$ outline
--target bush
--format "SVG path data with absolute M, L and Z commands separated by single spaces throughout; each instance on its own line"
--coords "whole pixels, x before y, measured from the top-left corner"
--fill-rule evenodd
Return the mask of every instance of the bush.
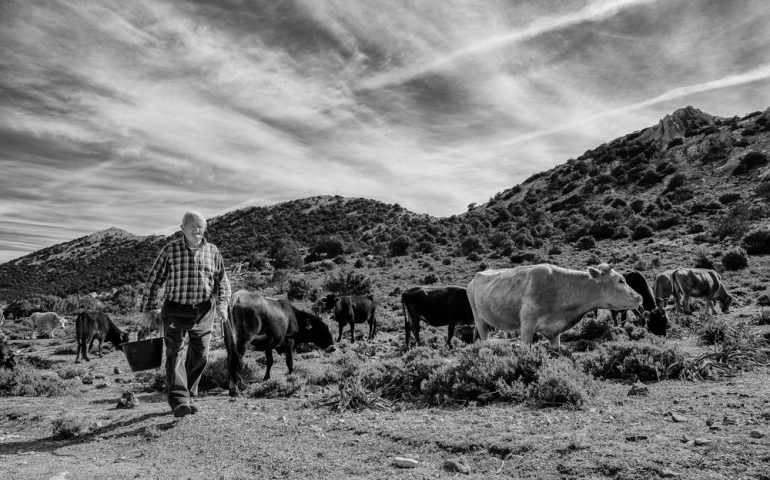
M 481 260 L 481 256 L 477 253 L 475 252 L 471 252 L 471 253 L 467 255 L 467 259 L 471 261 L 477 261 Z
M 307 279 L 303 278 L 294 278 L 288 281 L 287 297 L 291 300 L 301 300 L 307 297 L 313 288 L 311 284 Z
M 584 404 L 588 396 L 587 391 L 592 383 L 589 378 L 577 375 L 573 364 L 563 357 L 546 365 L 540 370 L 538 378 L 531 388 L 531 397 L 542 406 L 556 406 L 568 404 L 579 407 Z
M 742 245 L 746 250 L 748 254 L 755 255 L 767 254 L 770 253 L 770 229 L 758 229 L 760 230 L 755 230 L 745 235 L 742 240 Z
M 693 263 L 695 268 L 713 269 L 714 265 L 712 261 L 707 254 L 704 249 L 699 249 L 696 253 L 695 258 Z
M 607 379 L 628 379 L 635 376 L 642 381 L 657 381 L 667 378 L 677 378 L 680 372 L 678 366 L 686 357 L 678 350 L 669 346 L 645 342 L 624 341 L 604 344 L 592 352 L 581 354 L 575 354 L 577 364 L 584 372 Z
M 739 175 L 744 174 L 760 166 L 766 165 L 768 162 L 767 156 L 762 153 L 753 151 L 747 153 L 740 161 L 739 163 L 732 172 L 732 175 Z
M 740 193 L 731 192 L 722 195 L 718 198 L 719 202 L 725 205 L 727 205 L 736 201 L 740 199 L 741 197 Z
M 408 237 L 404 236 L 399 236 L 391 241 L 388 245 L 390 254 L 390 256 L 402 256 L 406 254 L 408 250 L 410 245 L 410 241 Z
M 472 253 L 481 253 L 483 250 L 481 239 L 477 236 L 471 236 L 466 238 L 461 242 L 460 247 L 460 251 L 462 255 L 466 256 Z
M 89 434 L 93 432 L 95 424 L 89 423 L 86 419 L 79 417 L 67 415 L 63 415 L 52 420 L 52 437 L 59 439 L 64 439 L 75 438 L 79 436 Z
M 323 287 L 327 292 L 339 295 L 364 295 L 372 293 L 372 289 L 373 283 L 371 279 L 364 274 L 350 270 L 348 271 L 342 271 L 335 275 L 333 274 L 325 280 Z
M 764 307 L 770 306 L 770 296 L 766 294 L 763 294 L 757 298 L 756 304 L 759 306 Z
M 55 396 L 64 394 L 74 385 L 73 380 L 64 380 L 55 372 L 37 369 L 33 364 L 27 361 L 27 358 L 19 358 L 14 369 L 0 368 L 0 396 L 25 396 L 29 397 L 42 396 Z
M 748 265 L 748 259 L 746 251 L 742 248 L 738 247 L 739 248 L 734 248 L 725 253 L 722 259 L 722 264 L 726 270 L 738 270 L 746 268 Z
M 688 178 L 683 174 L 679 173 L 672 176 L 667 183 L 663 193 L 673 191 L 685 185 Z
M 246 396 L 253 398 L 283 398 L 291 396 L 307 384 L 307 381 L 298 375 L 292 374 L 282 378 L 272 378 L 266 381 L 253 384 L 245 391 Z
M 583 236 L 578 239 L 575 244 L 575 247 L 580 250 L 588 250 L 593 248 L 596 246 L 596 242 L 594 238 L 589 236 Z
M 648 238 L 653 236 L 653 231 L 648 225 L 644 224 L 638 224 L 633 230 L 631 234 L 631 239 L 636 241 L 641 239 Z

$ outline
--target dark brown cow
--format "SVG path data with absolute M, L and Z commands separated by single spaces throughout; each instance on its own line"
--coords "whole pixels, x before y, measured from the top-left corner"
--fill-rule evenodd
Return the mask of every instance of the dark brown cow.
M 340 342 L 342 337 L 343 329 L 346 324 L 350 326 L 351 342 L 354 343 L 354 324 L 367 322 L 369 325 L 369 332 L 368 339 L 370 340 L 374 338 L 376 331 L 376 322 L 375 313 L 376 305 L 372 295 L 343 296 L 337 296 L 333 294 L 329 294 L 324 301 L 324 309 L 331 312 L 339 326 L 339 335 L 336 341 Z
M 263 380 L 268 380 L 273 362 L 272 349 L 286 355 L 286 362 L 289 373 L 293 372 L 293 353 L 295 344 L 311 342 L 321 348 L 325 348 L 333 344 L 333 336 L 327 324 L 317 316 L 295 308 L 288 300 L 265 297 L 257 293 L 240 290 L 231 297 L 228 319 L 224 324 L 224 337 L 227 350 L 229 390 L 231 396 L 237 395 L 239 389 L 245 388 L 240 375 L 246 347 L 249 343 L 257 350 L 265 352 L 266 368 Z
M 627 284 L 642 297 L 642 304 L 640 308 L 632 310 L 638 320 L 646 324 L 649 331 L 657 335 L 665 336 L 668 325 L 668 320 L 664 310 L 657 306 L 654 295 L 648 283 L 643 274 L 635 270 L 633 270 L 623 274 Z M 624 322 L 627 310 L 611 310 L 614 325 L 618 326 L 618 317 Z
M 102 345 L 105 340 L 114 344 L 118 350 L 122 350 L 121 344 L 128 341 L 128 333 L 124 332 L 114 324 L 107 314 L 101 311 L 84 311 L 79 314 L 76 319 L 76 332 L 77 350 L 75 362 L 79 364 L 81 353 L 84 360 L 91 361 L 88 355 L 93 345 L 94 341 L 98 340 L 99 344 L 97 352 L 100 358 L 102 355 Z
M 457 286 L 429 287 L 418 287 L 411 288 L 403 292 L 401 299 L 405 320 L 405 349 L 410 348 L 410 332 L 413 333 L 416 343 L 421 344 L 419 336 L 420 318 L 424 320 L 433 327 L 448 325 L 447 346 L 451 346 L 451 341 L 456 325 L 473 325 L 474 321 L 473 315 L 465 288 Z
M 691 313 L 690 304 L 691 297 L 705 297 L 708 310 L 715 314 L 717 313 L 714 307 L 714 300 L 719 300 L 722 313 L 728 313 L 730 304 L 732 304 L 733 298 L 726 290 L 723 284 L 720 276 L 716 271 L 709 269 L 690 268 L 690 269 L 681 268 L 674 271 L 672 275 L 672 279 L 674 294 L 681 304 L 684 313 Z
M 660 309 L 665 309 L 669 299 L 673 296 L 675 304 L 675 311 L 681 311 L 679 300 L 674 293 L 672 278 L 673 270 L 666 270 L 655 275 L 653 283 L 654 287 L 654 292 L 656 304 Z

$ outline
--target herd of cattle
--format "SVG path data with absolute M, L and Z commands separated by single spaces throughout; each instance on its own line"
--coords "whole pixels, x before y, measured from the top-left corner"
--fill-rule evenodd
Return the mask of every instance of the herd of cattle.
M 448 326 L 447 345 L 451 347 L 451 340 L 458 327 L 466 343 L 477 339 L 486 340 L 491 329 L 520 330 L 522 346 L 530 346 L 536 333 L 543 335 L 553 347 L 558 347 L 560 335 L 580 321 L 586 313 L 600 309 L 611 310 L 615 325 L 631 309 L 638 322 L 657 335 L 665 335 L 668 325 L 665 307 L 673 296 L 676 310 L 690 313 L 691 297 L 705 297 L 708 310 L 715 312 L 714 303 L 719 302 L 723 312 L 727 313 L 733 299 L 725 288 L 718 273 L 708 269 L 677 268 L 655 274 L 652 288 L 643 275 L 633 270 L 621 275 L 605 264 L 582 271 L 568 269 L 548 264 L 535 265 L 478 272 L 466 287 L 452 286 L 423 286 L 410 288 L 402 293 L 401 300 L 405 329 L 405 348 L 409 349 L 412 335 L 417 344 L 421 344 L 419 334 L 421 320 L 432 326 Z M 229 307 L 229 318 L 223 325 L 228 361 L 229 390 L 233 395 L 245 387 L 241 378 L 242 360 L 248 345 L 265 353 L 266 363 L 265 380 L 269 379 L 273 362 L 272 349 L 284 354 L 289 372 L 293 371 L 293 349 L 297 343 L 313 343 L 323 349 L 335 343 L 330 328 L 318 315 L 298 309 L 287 300 L 269 298 L 257 293 L 241 290 L 232 295 Z M 341 341 L 344 327 L 349 324 L 352 343 L 356 324 L 368 323 L 368 339 L 374 339 L 377 330 L 376 311 L 377 303 L 372 295 L 330 295 L 320 301 L 320 310 L 329 312 L 339 325 L 337 342 Z M 103 312 L 85 311 L 76 317 L 77 363 L 81 357 L 87 360 L 94 342 L 99 341 L 99 356 L 104 341 L 112 342 L 119 349 L 128 339 L 128 334 L 122 330 Z M 66 326 L 66 319 L 53 312 L 32 314 L 33 338 L 38 330 L 52 331 Z M 0 364 L 12 367 L 14 362 L 9 346 L 0 341 Z M 156 312 L 154 324 L 161 325 L 160 313 Z

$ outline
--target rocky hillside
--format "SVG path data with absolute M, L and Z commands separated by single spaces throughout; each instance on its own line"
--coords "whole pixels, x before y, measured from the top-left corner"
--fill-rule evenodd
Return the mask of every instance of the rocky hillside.
M 230 268 L 263 271 L 275 268 L 298 269 L 305 263 L 345 256 L 398 257 L 408 253 L 414 256 L 430 254 L 432 262 L 444 256 L 461 256 L 476 261 L 487 258 L 508 264 L 535 261 L 566 248 L 590 250 L 599 242 L 630 246 L 636 242 L 675 242 L 681 247 L 711 246 L 718 251 L 742 245 L 748 233 L 768 226 L 770 195 L 770 109 L 741 117 L 719 118 L 687 106 L 666 116 L 656 125 L 613 140 L 493 196 L 485 205 L 472 205 L 466 213 L 439 219 L 373 200 L 332 196 L 308 198 L 270 206 L 241 209 L 209 220 L 208 238 L 220 246 Z M 0 299 L 8 301 L 34 293 L 62 295 L 98 291 L 143 280 L 158 250 L 169 238 L 162 236 L 138 237 L 114 228 L 41 250 L 0 266 Z

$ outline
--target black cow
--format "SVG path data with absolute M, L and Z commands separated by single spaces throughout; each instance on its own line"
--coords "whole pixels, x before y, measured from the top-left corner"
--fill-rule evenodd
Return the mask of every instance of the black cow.
M 376 322 L 375 313 L 376 305 L 372 295 L 344 296 L 337 296 L 333 294 L 329 294 L 324 300 L 324 309 L 327 311 L 331 310 L 333 315 L 339 326 L 339 335 L 336 341 L 340 342 L 342 337 L 343 329 L 346 324 L 350 325 L 351 339 L 352 344 L 354 341 L 354 324 L 367 322 L 369 325 L 369 332 L 368 339 L 370 340 L 374 338 L 376 331 Z
M 77 350 L 75 362 L 79 364 L 81 353 L 84 360 L 89 361 L 88 353 L 92 349 L 94 341 L 98 340 L 99 344 L 97 352 L 100 358 L 102 355 L 102 345 L 105 340 L 114 344 L 118 350 L 122 350 L 121 344 L 128 341 L 128 333 L 123 331 L 114 324 L 107 314 L 101 311 L 84 311 L 79 314 L 76 319 L 76 332 Z
M 12 317 L 17 321 L 24 316 L 23 307 L 20 300 L 16 300 L 4 307 L 2 313 L 4 318 L 9 319 Z
M 403 292 L 401 299 L 405 320 L 405 349 L 410 348 L 410 332 L 414 334 L 415 341 L 420 346 L 419 329 L 420 318 L 424 319 L 430 326 L 441 326 L 448 325 L 447 346 L 451 346 L 451 341 L 456 325 L 474 325 L 474 319 L 465 288 L 457 286 L 433 287 L 418 287 L 411 288 Z
M 265 297 L 257 293 L 240 290 L 233 295 L 229 307 L 228 321 L 224 323 L 224 334 L 228 360 L 228 369 L 229 391 L 231 396 L 237 395 L 239 389 L 245 388 L 240 376 L 246 347 L 249 343 L 257 350 L 265 352 L 266 368 L 263 380 L 268 380 L 273 362 L 272 349 L 285 354 L 289 373 L 293 372 L 293 352 L 295 344 L 311 342 L 323 349 L 333 344 L 333 336 L 327 324 L 317 316 L 295 308 L 288 300 Z
M 663 336 L 666 335 L 666 330 L 668 326 L 668 320 L 665 311 L 657 306 L 654 295 L 650 286 L 643 274 L 637 271 L 633 270 L 623 274 L 627 284 L 635 291 L 641 295 L 643 302 L 639 309 L 632 310 L 641 323 L 646 323 L 648 330 L 652 333 Z M 612 310 L 611 312 L 614 325 L 618 326 L 618 315 L 622 323 L 626 318 L 626 310 Z
M 4 341 L 0 341 L 0 368 L 4 368 L 13 369 L 16 364 L 15 358 L 13 352 L 8 344 Z

